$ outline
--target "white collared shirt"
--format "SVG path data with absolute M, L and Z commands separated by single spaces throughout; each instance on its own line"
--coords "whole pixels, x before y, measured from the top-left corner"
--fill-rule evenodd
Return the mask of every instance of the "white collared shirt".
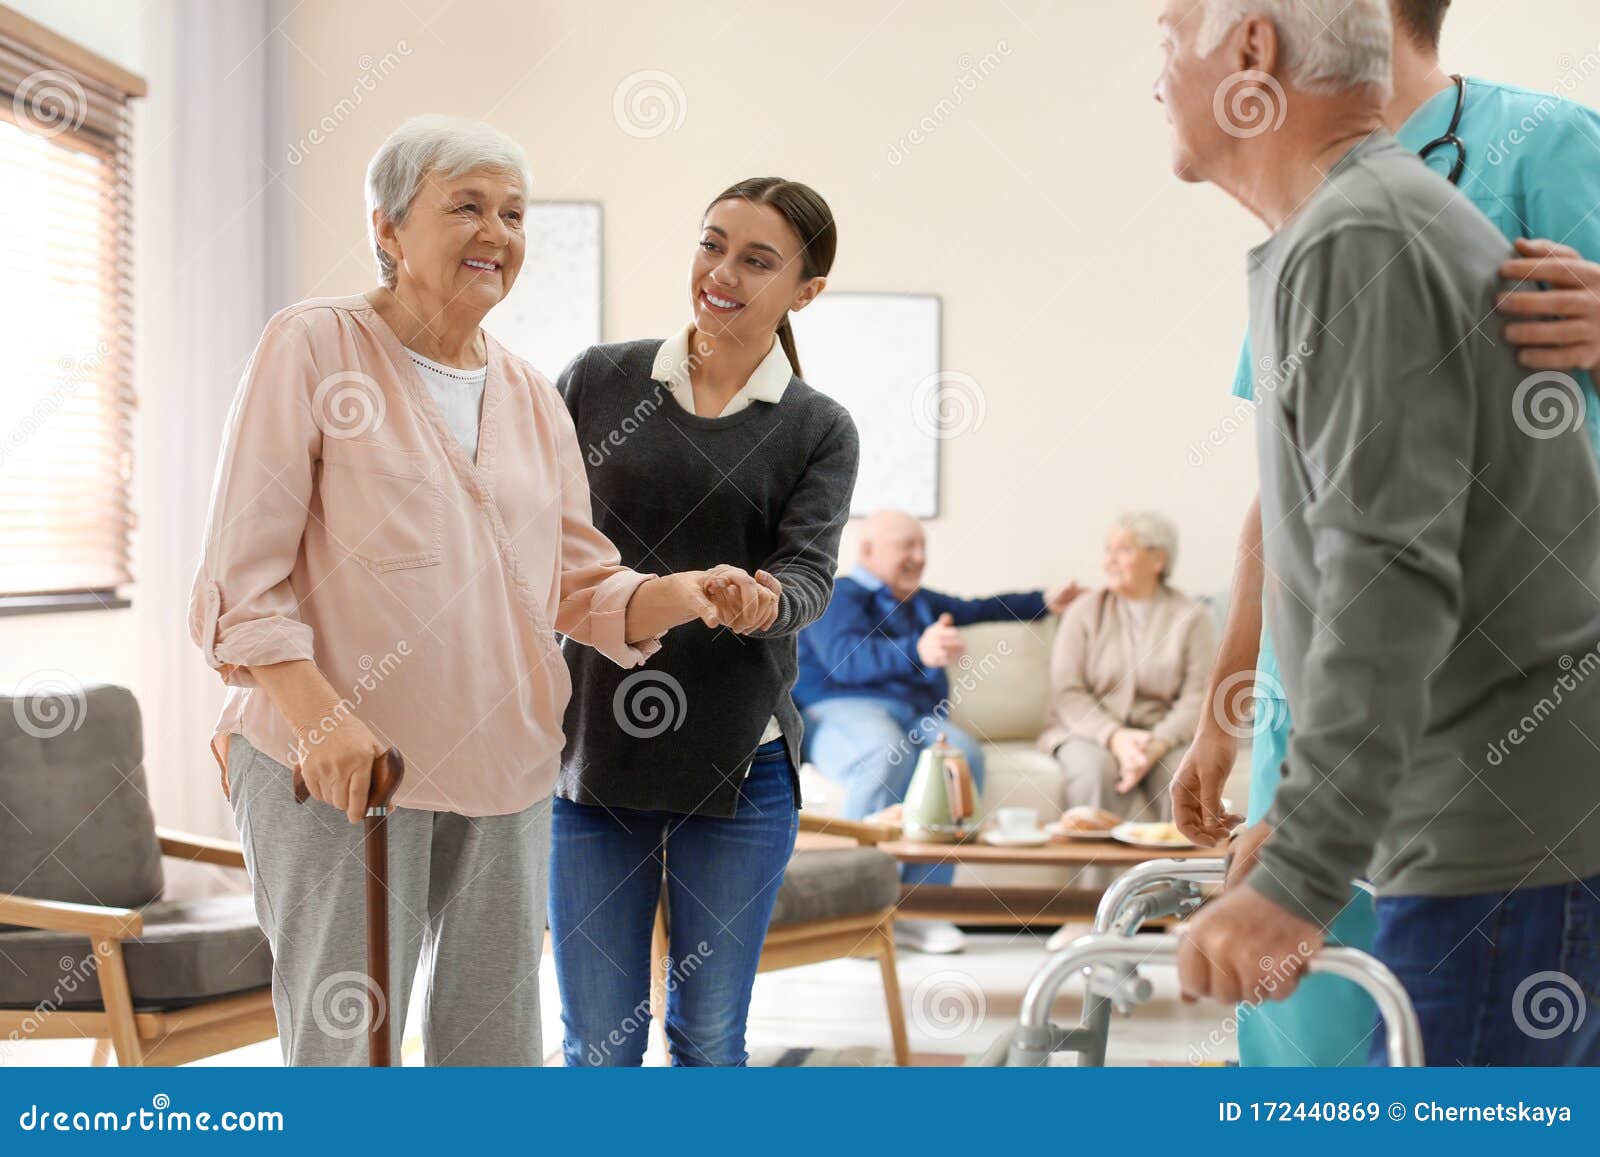
M 781 400 L 792 376 L 792 368 L 780 343 L 774 335 L 771 349 L 755 369 L 746 383 L 728 402 L 717 417 L 728 417 L 746 408 L 756 400 L 775 404 Z M 696 414 L 690 371 L 691 367 L 690 341 L 695 329 L 692 324 L 665 340 L 657 354 L 652 367 L 651 379 L 668 385 L 675 401 L 690 414 Z M 782 728 L 774 714 L 758 742 L 766 743 L 783 736 Z
M 746 408 L 751 402 L 761 401 L 775 404 L 781 400 L 792 377 L 792 369 L 779 341 L 774 336 L 771 348 L 744 385 L 728 402 L 717 417 L 728 417 Z M 690 342 L 694 329 L 692 324 L 662 343 L 652 367 L 652 379 L 668 385 L 674 398 L 690 414 L 697 414 L 690 377 L 691 362 Z

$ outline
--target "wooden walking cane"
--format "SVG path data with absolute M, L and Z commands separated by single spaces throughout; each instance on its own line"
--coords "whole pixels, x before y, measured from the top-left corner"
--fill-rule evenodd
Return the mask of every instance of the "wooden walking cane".
M 368 1027 L 369 1065 L 373 1067 L 391 1066 L 391 1020 L 388 905 L 388 860 L 387 821 L 390 803 L 404 776 L 404 760 L 398 749 L 391 748 L 378 756 L 373 765 L 364 822 L 366 947 L 368 973 L 377 990 L 377 1000 L 368 992 Z M 297 802 L 303 804 L 310 796 L 298 765 L 293 768 L 293 790 Z

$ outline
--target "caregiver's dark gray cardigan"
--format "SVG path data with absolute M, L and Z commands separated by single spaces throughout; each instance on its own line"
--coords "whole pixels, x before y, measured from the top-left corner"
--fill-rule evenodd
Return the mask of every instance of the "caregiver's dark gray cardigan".
M 582 804 L 723 816 L 734 815 L 740 782 L 770 717 L 778 717 L 794 769 L 800 766 L 802 724 L 790 694 L 797 675 L 796 633 L 821 615 L 831 596 L 841 532 L 848 517 L 858 464 L 858 439 L 852 419 L 841 405 L 793 376 L 778 403 L 757 401 L 728 417 L 710 418 L 689 414 L 651 374 L 660 339 L 590 347 L 568 366 L 557 383 L 572 416 L 588 469 L 595 525 L 615 543 L 627 567 L 660 574 L 729 564 L 772 573 L 782 585 L 778 618 L 770 630 L 746 637 L 693 622 L 673 629 L 645 666 L 626 671 L 591 648 L 562 640 L 574 688 L 564 727 L 567 740 L 556 794 Z

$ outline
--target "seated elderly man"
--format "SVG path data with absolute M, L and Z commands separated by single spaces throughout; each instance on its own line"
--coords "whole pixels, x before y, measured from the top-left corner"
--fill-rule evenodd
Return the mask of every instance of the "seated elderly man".
M 1112 528 L 1105 545 L 1106 586 L 1077 600 L 1066 612 L 1057 635 L 1051 665 L 1051 708 L 1037 746 L 1058 759 L 1064 771 L 1067 806 L 1088 805 L 1134 819 L 1169 819 L 1171 780 L 1197 728 L 1215 646 L 1211 618 L 1203 605 L 1169 585 L 1177 548 L 1177 529 L 1163 515 L 1144 513 L 1124 517 Z
M 1396 142 L 1382 120 L 1390 92 L 1392 28 L 1385 0 L 1167 0 L 1162 20 L 1167 60 L 1156 91 L 1173 123 L 1177 175 L 1215 184 L 1259 216 L 1271 234 L 1249 253 L 1250 333 L 1258 359 L 1258 428 L 1266 608 L 1292 721 L 1282 780 L 1266 817 L 1235 842 L 1230 886 L 1189 920 L 1178 963 L 1183 992 L 1249 1003 L 1288 996 L 1350 897 L 1351 878 L 1366 877 L 1377 887 L 1375 953 L 1405 985 L 1421 1023 L 1426 1061 L 1437 1066 L 1600 1064 L 1600 1017 L 1581 1015 L 1600 989 L 1600 777 L 1594 772 L 1600 681 L 1576 676 L 1600 649 L 1600 482 L 1581 418 L 1584 396 L 1570 376 L 1529 372 L 1492 324 L 1512 243 L 1458 190 Z M 1287 114 L 1267 132 L 1242 134 L 1216 113 L 1226 86 L 1234 109 L 1277 103 Z M 1537 1011 L 1558 997 L 1578 1010 L 1553 1031 Z M 1384 1034 L 1374 1033 L 1373 1060 L 1385 1059 Z
M 920 752 L 941 734 L 966 755 L 978 785 L 982 786 L 983 758 L 978 742 L 949 722 L 949 683 L 945 668 L 959 662 L 965 651 L 959 628 L 974 623 L 1005 619 L 1032 620 L 1063 610 L 1079 592 L 1077 585 L 967 600 L 921 587 L 926 542 L 920 522 L 902 511 L 878 511 L 867 519 L 860 542 L 858 568 L 837 580 L 830 605 L 822 617 L 799 635 L 799 678 L 793 693 L 804 714 L 806 758 L 846 789 L 845 816 L 858 819 L 903 800 Z M 906 947 L 933 952 L 954 952 L 964 946 L 961 932 L 942 921 L 897 921 L 896 939 Z M 953 877 L 953 865 L 904 865 L 901 876 L 906 883 L 948 884 Z

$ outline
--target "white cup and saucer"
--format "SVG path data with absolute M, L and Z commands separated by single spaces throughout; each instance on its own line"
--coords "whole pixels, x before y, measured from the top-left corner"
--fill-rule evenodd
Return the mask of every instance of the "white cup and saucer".
M 1040 826 L 1038 809 L 1028 807 L 1003 807 L 995 810 L 992 815 L 993 823 L 983 834 L 983 841 L 991 845 L 1019 847 L 1044 845 L 1049 839 L 1049 833 Z

